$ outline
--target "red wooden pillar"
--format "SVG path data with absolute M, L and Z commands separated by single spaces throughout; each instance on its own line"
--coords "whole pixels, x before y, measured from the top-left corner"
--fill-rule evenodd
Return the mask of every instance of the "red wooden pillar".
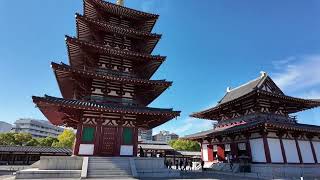
M 133 130 L 133 156 L 136 157 L 137 156 L 138 146 L 138 128 L 134 127 Z
M 271 159 L 270 152 L 267 139 L 267 133 L 266 132 L 262 133 L 264 148 L 266 160 L 267 163 L 271 163 Z
M 94 151 L 93 155 L 98 156 L 96 155 L 100 155 L 100 145 L 103 143 L 100 143 L 101 139 L 102 129 L 102 122 L 99 120 L 97 120 L 97 124 L 95 128 L 94 141 Z
M 75 145 L 73 151 L 73 155 L 79 155 L 79 148 L 81 143 L 82 131 L 82 123 L 79 123 L 77 126 L 77 130 L 76 134 Z
M 236 142 L 232 142 L 230 146 L 231 146 L 231 154 L 233 157 L 234 162 L 238 157 L 238 150 L 237 143 Z
M 250 140 L 250 136 L 252 135 L 249 134 L 245 134 L 246 138 L 246 150 L 247 154 L 250 158 L 250 160 L 252 160 L 252 156 L 251 151 L 250 141 L 248 140 Z
M 311 139 L 309 140 L 312 152 L 315 164 L 316 163 L 318 163 L 317 157 L 316 154 L 314 147 L 314 146 Z
M 297 150 L 300 163 L 303 163 L 303 161 L 300 148 L 298 142 L 297 137 L 294 137 L 296 145 Z
M 281 135 L 279 138 L 280 142 L 281 150 L 283 158 L 284 163 L 287 163 L 287 160 L 285 151 L 282 139 Z
M 122 143 L 123 135 L 123 128 L 122 126 L 118 126 L 117 129 L 115 137 L 115 142 L 116 140 L 114 147 L 115 145 L 115 149 L 114 156 L 120 156 L 120 152 Z
M 218 144 L 217 147 L 218 160 L 220 161 L 224 161 L 225 159 L 224 144 Z
M 209 162 L 212 162 L 214 158 L 213 157 L 213 145 L 211 144 L 209 145 L 207 145 L 208 159 Z

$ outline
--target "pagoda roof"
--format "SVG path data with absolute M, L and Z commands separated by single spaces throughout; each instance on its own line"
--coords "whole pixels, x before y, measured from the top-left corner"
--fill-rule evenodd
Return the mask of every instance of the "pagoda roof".
M 73 78 L 74 74 L 84 77 L 101 79 L 107 81 L 118 82 L 130 84 L 133 84 L 139 87 L 143 87 L 143 91 L 147 91 L 148 93 L 141 92 L 142 99 L 141 100 L 144 105 L 148 105 L 150 103 L 169 87 L 173 84 L 171 82 L 163 80 L 153 80 L 133 78 L 131 77 L 112 74 L 107 71 L 81 70 L 83 69 L 72 68 L 71 66 L 64 64 L 58 64 L 52 62 L 51 65 L 54 70 L 61 92 L 64 98 L 72 98 L 74 94 L 74 85 Z M 139 92 L 136 93 L 139 95 Z
M 226 93 L 224 97 L 220 100 L 216 106 L 203 111 L 197 112 L 190 115 L 193 117 L 204 119 L 219 120 L 219 116 L 220 110 L 232 105 L 251 98 L 252 99 L 257 96 L 261 97 L 263 99 L 277 99 L 283 103 L 295 105 L 288 109 L 288 113 L 295 113 L 304 110 L 314 108 L 320 106 L 320 100 L 314 99 L 303 99 L 285 95 L 281 90 L 266 73 L 262 72 L 260 77 L 233 89 L 228 88 Z
M 156 71 L 165 60 L 167 58 L 164 56 L 156 55 L 152 55 L 144 53 L 139 53 L 131 51 L 126 50 L 122 50 L 110 47 L 95 43 L 81 40 L 67 36 L 66 37 L 66 41 L 68 49 L 69 61 L 70 65 L 74 67 L 82 66 L 84 63 L 84 58 L 85 54 L 84 53 L 85 51 L 94 53 L 95 54 L 100 53 L 105 55 L 109 55 L 113 56 L 126 58 L 140 63 L 145 63 L 145 64 L 147 68 L 141 68 L 141 76 L 145 77 L 146 78 L 150 78 Z M 98 59 L 94 59 L 92 61 L 96 60 Z M 90 62 L 93 63 L 95 62 Z
M 97 11 L 97 9 L 99 9 L 105 12 L 113 14 L 119 16 L 125 17 L 130 19 L 139 20 L 143 21 L 147 23 L 147 25 L 144 30 L 149 32 L 151 31 L 159 16 L 160 15 L 145 12 L 126 7 L 115 4 L 102 0 L 84 0 L 84 14 L 94 15 Z
M 70 99 L 66 99 L 49 96 L 45 95 L 44 97 L 32 96 L 33 101 L 53 125 L 64 125 L 70 122 L 79 123 L 79 119 L 75 118 L 72 112 L 77 112 L 74 114 L 78 114 L 78 112 L 87 111 L 92 111 L 104 113 L 117 113 L 122 114 L 137 115 L 137 121 L 139 124 L 139 126 L 146 128 L 152 128 L 164 123 L 180 115 L 180 111 L 174 111 L 171 109 L 165 109 L 145 107 L 128 106 L 112 104 L 107 104 L 99 103 L 92 101 L 85 101 Z M 138 121 L 143 121 L 139 123 Z
M 278 121 L 266 120 L 262 120 L 258 121 L 252 121 L 232 126 L 229 126 L 221 128 L 212 129 L 189 135 L 182 137 L 185 139 L 196 140 L 208 138 L 213 138 L 218 136 L 239 133 L 247 131 L 258 129 L 256 128 L 261 129 L 261 130 L 265 128 L 270 129 L 276 129 L 288 131 L 302 132 L 315 133 L 320 133 L 320 126 L 312 125 L 297 123 L 286 123 Z
M 162 35 L 160 34 L 153 33 L 142 31 L 135 30 L 131 28 L 127 28 L 119 26 L 112 25 L 111 23 L 106 22 L 95 19 L 76 13 L 76 20 L 82 21 L 86 23 L 90 23 L 93 24 L 97 26 L 103 27 L 105 31 L 109 31 L 121 34 L 138 38 L 153 38 L 160 39 Z
M 71 43 L 72 44 L 77 44 L 81 46 L 83 46 L 87 48 L 92 48 L 97 50 L 95 51 L 103 52 L 105 53 L 123 57 L 133 57 L 137 58 L 141 60 L 150 60 L 163 61 L 167 58 L 164 56 L 156 55 L 152 55 L 145 53 L 134 52 L 132 51 L 126 50 L 122 50 L 105 45 L 100 44 L 92 42 L 89 42 L 70 37 L 71 36 L 66 36 L 66 39 L 67 45 Z
M 77 34 L 79 39 L 84 40 L 85 38 L 89 33 L 90 36 L 90 30 L 88 26 L 94 26 L 98 29 L 106 32 L 110 32 L 141 40 L 145 42 L 146 44 L 147 45 L 143 46 L 144 52 L 149 53 L 151 53 L 160 39 L 161 39 L 161 35 L 159 34 L 152 33 L 141 31 L 139 31 L 132 29 L 119 26 L 115 26 L 109 23 L 94 19 L 78 14 L 76 14 L 77 28 Z

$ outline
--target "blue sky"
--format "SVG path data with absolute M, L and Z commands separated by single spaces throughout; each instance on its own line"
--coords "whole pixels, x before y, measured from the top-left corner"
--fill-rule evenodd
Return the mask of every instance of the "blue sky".
M 154 129 L 154 133 L 160 130 L 168 130 L 183 135 L 211 128 L 211 122 L 187 117 L 193 112 L 213 106 L 224 94 L 227 86 L 235 87 L 259 76 L 261 70 L 266 71 L 288 95 L 309 98 L 320 98 L 320 1 L 314 0 L 303 1 L 297 0 L 273 0 L 263 1 L 245 0 L 239 1 L 219 0 L 126 0 L 126 6 L 154 13 L 160 14 L 160 18 L 153 32 L 164 34 L 154 53 L 168 56 L 167 60 L 152 78 L 172 80 L 174 85 L 150 105 L 156 107 L 171 107 L 182 112 L 180 117 Z M 31 96 L 46 94 L 61 97 L 59 89 L 50 66 L 51 61 L 68 63 L 64 35 L 75 35 L 75 21 L 74 14 L 78 12 L 82 13 L 82 0 L 67 1 L 57 0 L 35 0 L 23 1 L 1 0 L 0 5 L 0 59 L 1 63 L 0 78 L 0 120 L 12 123 L 18 118 L 25 117 L 44 119 L 43 115 L 32 103 Z M 320 108 L 299 113 L 299 122 L 320 125 Z

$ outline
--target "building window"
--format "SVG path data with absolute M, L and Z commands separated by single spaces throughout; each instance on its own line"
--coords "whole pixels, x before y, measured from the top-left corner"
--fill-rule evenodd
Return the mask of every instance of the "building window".
M 85 142 L 93 142 L 94 138 L 94 136 L 95 128 L 93 127 L 84 127 L 82 133 L 82 141 Z
M 133 132 L 132 128 L 123 128 L 123 144 L 127 145 L 131 145 L 133 141 Z

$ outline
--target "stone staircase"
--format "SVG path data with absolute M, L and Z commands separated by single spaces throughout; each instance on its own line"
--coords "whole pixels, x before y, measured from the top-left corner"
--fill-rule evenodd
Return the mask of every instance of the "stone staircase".
M 132 177 L 132 175 L 129 157 L 89 157 L 88 163 L 87 178 L 119 178 L 123 177 L 124 178 L 128 177 Z

